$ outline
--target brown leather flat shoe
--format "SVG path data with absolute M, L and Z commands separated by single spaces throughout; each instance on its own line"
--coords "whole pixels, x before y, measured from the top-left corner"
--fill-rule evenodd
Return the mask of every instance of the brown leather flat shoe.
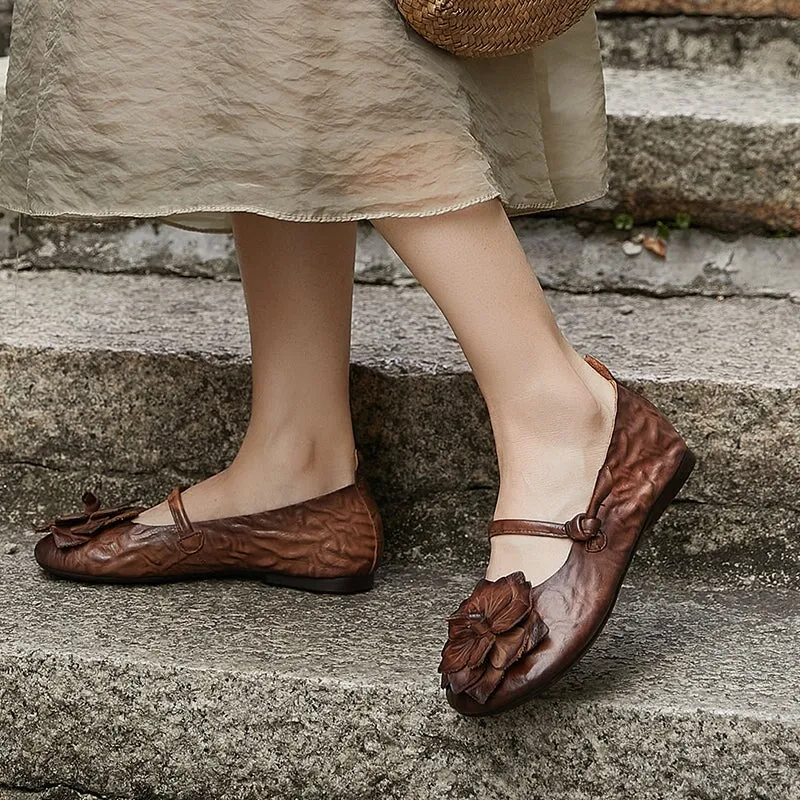
M 648 400 L 618 384 L 607 369 L 590 355 L 585 360 L 615 386 L 617 398 L 615 424 L 604 465 L 600 470 L 588 510 L 565 523 L 511 519 L 492 520 L 488 535 L 518 534 L 565 537 L 573 539 L 567 561 L 550 578 L 533 587 L 520 570 L 495 581 L 482 580 L 449 620 L 449 633 L 439 668 L 449 704 L 465 716 L 489 716 L 513 708 L 551 686 L 586 652 L 607 622 L 642 532 L 654 525 L 688 478 L 696 459 L 672 425 Z
M 355 593 L 373 588 L 375 569 L 383 551 L 383 531 L 379 512 L 359 464 L 352 484 L 317 497 L 275 510 L 193 523 L 188 519 L 180 497 L 187 485 L 174 487 L 167 498 L 175 524 L 155 526 L 130 521 L 146 508 L 132 505 L 104 509 L 90 491 L 83 495 L 84 512 L 55 518 L 36 530 L 50 532 L 37 543 L 34 553 L 37 561 L 49 574 L 82 581 L 118 583 L 154 583 L 208 577 L 253 577 L 272 584 L 325 593 Z

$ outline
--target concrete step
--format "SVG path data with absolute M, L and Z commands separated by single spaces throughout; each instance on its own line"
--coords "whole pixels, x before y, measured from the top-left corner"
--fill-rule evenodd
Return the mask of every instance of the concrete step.
M 512 219 L 512 224 L 544 288 L 576 293 L 609 292 L 657 297 L 701 296 L 708 297 L 759 297 L 786 298 L 800 303 L 800 237 L 773 238 L 749 234 L 725 235 L 701 229 L 671 230 L 666 259 L 644 251 L 634 258 L 624 254 L 622 243 L 637 233 L 653 234 L 653 226 L 637 226 L 629 231 L 617 231 L 613 225 L 585 220 L 555 219 L 533 215 Z M 367 223 L 359 231 L 356 274 L 360 282 L 404 285 L 416 284 L 413 276 L 381 236 Z M 239 276 L 233 253 L 230 268 L 215 275 Z M 72 259 L 67 248 L 62 254 L 62 264 Z M 173 255 L 163 260 L 177 271 Z M 163 230 L 159 233 L 166 240 L 173 237 Z M 43 263 L 34 254 L 30 264 Z M 202 245 L 197 234 L 194 239 L 199 250 Z M 193 274 L 203 274 L 196 267 Z
M 13 0 L 0 0 L 0 57 L 7 55 L 10 40 L 11 24 L 13 9 Z
M 0 273 L 0 506 L 24 522 L 74 507 L 86 485 L 99 487 L 107 500 L 157 502 L 174 482 L 192 482 L 225 467 L 235 453 L 247 423 L 249 388 L 247 331 L 240 286 L 232 282 L 194 281 L 158 276 L 103 275 L 56 270 L 48 272 Z M 736 297 L 724 300 L 696 297 L 658 299 L 610 294 L 578 295 L 556 292 L 549 295 L 558 318 L 576 347 L 606 360 L 621 380 L 644 392 L 673 419 L 701 460 L 681 498 L 642 549 L 642 565 L 657 577 L 674 575 L 726 585 L 799 585 L 800 541 L 796 510 L 800 502 L 800 305 L 784 300 Z M 498 476 L 485 404 L 449 327 L 429 296 L 418 287 L 358 286 L 355 295 L 351 390 L 357 436 L 387 521 L 390 560 L 466 563 L 486 554 L 485 525 L 491 514 Z
M 800 230 L 800 173 L 796 168 L 800 154 L 800 81 L 760 79 L 731 71 L 710 73 L 663 69 L 621 69 L 608 67 L 605 71 L 607 106 L 609 117 L 609 160 L 612 177 L 610 191 L 604 198 L 575 208 L 575 213 L 608 218 L 626 208 L 639 223 L 659 218 L 670 220 L 679 212 L 688 212 L 696 224 L 727 231 L 754 230 L 758 228 Z
M 661 297 L 684 296 L 712 296 L 773 297 L 800 300 L 800 237 L 769 237 L 750 234 L 721 234 L 702 229 L 671 230 L 667 257 L 662 259 L 645 251 L 635 258 L 624 255 L 622 243 L 636 233 L 653 233 L 653 226 L 637 226 L 631 231 L 617 231 L 612 223 L 533 216 L 514 217 L 511 221 L 544 287 L 571 292 L 616 292 Z M 192 232 L 149 220 L 132 220 L 86 223 L 49 221 L 45 218 L 18 217 L 10 212 L 0 219 L 0 267 L 22 270 L 77 269 L 113 274 L 156 274 L 226 280 L 239 278 L 233 236 Z M 359 223 L 355 279 L 361 283 L 407 285 L 417 282 L 391 248 L 368 222 Z M 19 222 L 22 235 L 16 236 Z
M 800 0 L 598 0 L 596 8 L 600 14 L 632 14 L 673 15 L 680 14 L 709 15 L 736 18 L 747 17 L 775 17 L 795 19 L 800 18 Z
M 604 64 L 610 67 L 633 68 L 659 68 L 708 71 L 721 70 L 734 70 L 758 79 L 791 80 L 800 78 L 800 19 L 766 18 L 733 18 L 702 16 L 656 16 L 623 14 L 597 17 Z
M 689 212 L 695 224 L 725 231 L 800 230 L 800 172 L 796 167 L 800 154 L 800 108 L 795 100 L 800 94 L 800 79 L 772 78 L 728 70 L 707 73 L 668 69 L 625 69 L 608 67 L 605 72 L 609 133 L 610 192 L 600 200 L 556 212 L 557 216 L 574 215 L 608 220 L 621 211 L 630 212 L 639 223 L 657 219 L 672 220 L 678 212 Z
M 444 619 L 471 588 L 479 573 L 448 573 L 405 566 L 382 569 L 374 591 L 357 597 L 321 597 L 231 579 L 153 587 L 96 587 L 46 579 L 27 556 L 0 556 L 0 755 L 0 786 L 37 792 L 46 788 L 119 798 L 327 800 L 407 800 L 548 797 L 558 800 L 677 800 L 690 797 L 711 800 L 794 800 L 800 791 L 800 708 L 793 666 L 800 658 L 800 594 L 787 590 L 711 591 L 639 580 L 635 562 L 612 618 L 592 649 L 562 682 L 524 708 L 487 720 L 465 720 L 450 710 L 438 685 L 437 665 L 446 627 Z

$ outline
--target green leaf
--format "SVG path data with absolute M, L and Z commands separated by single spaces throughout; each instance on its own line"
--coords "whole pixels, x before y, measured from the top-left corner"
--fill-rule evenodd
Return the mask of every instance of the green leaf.
M 675 226 L 676 228 L 684 230 L 689 228 L 691 224 L 691 218 L 689 212 L 677 212 L 675 218 Z
M 660 220 L 656 224 L 656 235 L 660 238 L 667 240 L 670 235 L 670 230 L 668 226 Z
M 634 222 L 633 216 L 627 212 L 618 213 L 614 218 L 614 225 L 617 230 L 630 230 L 633 228 Z

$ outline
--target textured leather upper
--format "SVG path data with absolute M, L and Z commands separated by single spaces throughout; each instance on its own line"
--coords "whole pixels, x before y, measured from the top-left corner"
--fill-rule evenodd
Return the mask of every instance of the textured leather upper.
M 594 493 L 606 493 L 604 470 L 610 471 L 612 486 L 596 512 L 605 536 L 605 546 L 598 548 L 593 538 L 573 540 L 567 560 L 556 573 L 533 589 L 533 605 L 549 632 L 530 653 L 508 668 L 502 681 L 486 702 L 480 702 L 466 692 L 455 693 L 448 688 L 448 699 L 453 707 L 465 714 L 488 714 L 511 706 L 540 686 L 547 685 L 573 664 L 602 626 L 612 607 L 641 532 L 648 522 L 648 515 L 679 466 L 688 447 L 668 420 L 647 400 L 615 382 L 617 390 L 617 409 L 614 428 L 607 455 Z M 590 357 L 586 360 L 609 380 L 613 380 L 607 369 Z
M 176 524 L 158 526 L 146 525 L 126 519 L 101 529 L 78 544 L 57 545 L 59 517 L 51 523 L 51 532 L 36 544 L 35 557 L 43 567 L 71 574 L 112 579 L 138 579 L 203 575 L 219 575 L 266 571 L 313 578 L 331 578 L 368 574 L 374 570 L 382 551 L 382 526 L 377 506 L 359 469 L 354 483 L 324 495 L 278 509 L 258 513 L 197 522 L 176 519 Z

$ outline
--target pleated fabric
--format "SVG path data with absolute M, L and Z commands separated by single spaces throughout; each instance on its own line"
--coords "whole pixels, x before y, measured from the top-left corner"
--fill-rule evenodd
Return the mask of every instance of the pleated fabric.
M 392 0 L 136 0 L 113 4 L 103 0 L 17 0 L 14 6 L 6 99 L 0 137 L 0 207 L 34 216 L 91 219 L 119 216 L 157 219 L 193 231 L 230 232 L 232 211 L 249 211 L 289 220 L 328 221 L 436 214 L 498 196 L 510 216 L 570 206 L 600 197 L 608 191 L 604 84 L 594 7 L 564 34 L 523 54 L 490 59 L 460 59 L 428 43 L 404 22 Z

